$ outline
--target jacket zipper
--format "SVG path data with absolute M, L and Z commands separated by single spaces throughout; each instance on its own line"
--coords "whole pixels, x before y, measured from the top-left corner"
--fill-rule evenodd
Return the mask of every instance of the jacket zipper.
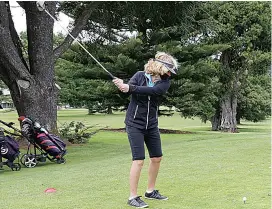
M 157 105 L 156 119 L 158 119 L 158 109 L 159 109 Z
M 135 119 L 138 109 L 138 105 L 137 104 L 134 116 L 134 120 Z
M 148 108 L 147 117 L 146 130 L 148 126 L 148 124 L 149 120 L 148 122 L 149 115 L 150 101 L 150 96 L 148 96 Z

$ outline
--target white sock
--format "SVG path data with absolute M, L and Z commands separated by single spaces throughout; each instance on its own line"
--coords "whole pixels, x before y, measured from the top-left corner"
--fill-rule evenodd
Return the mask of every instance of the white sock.
M 155 190 L 146 190 L 147 193 L 151 193 Z
M 129 200 L 131 200 L 137 197 L 138 196 L 131 196 L 130 195 Z

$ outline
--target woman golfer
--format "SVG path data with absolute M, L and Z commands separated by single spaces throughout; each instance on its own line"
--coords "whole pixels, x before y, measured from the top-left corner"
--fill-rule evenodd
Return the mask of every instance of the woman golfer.
M 148 199 L 167 200 L 168 198 L 160 194 L 158 190 L 155 190 L 155 185 L 162 157 L 162 152 L 160 135 L 158 127 L 158 109 L 160 97 L 166 93 L 170 86 L 169 78 L 172 74 L 176 74 L 177 66 L 177 61 L 170 55 L 163 52 L 158 52 L 154 59 L 150 59 L 146 65 L 144 71 L 138 71 L 130 80 L 128 84 L 124 84 L 122 80 L 117 78 L 113 80 L 115 84 L 122 92 L 129 93 L 132 95 L 126 114 L 125 123 L 132 154 L 132 164 L 130 172 L 130 196 L 128 202 L 129 205 L 139 208 L 145 208 L 149 206 L 138 196 L 137 191 L 138 184 L 145 157 L 144 143 L 145 143 L 149 153 L 150 161 L 148 173 L 148 186 L 144 197 Z

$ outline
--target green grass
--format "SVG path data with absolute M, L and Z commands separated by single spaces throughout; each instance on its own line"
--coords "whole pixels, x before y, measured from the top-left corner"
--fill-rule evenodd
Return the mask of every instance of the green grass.
M 176 115 L 172 117 L 160 117 L 161 128 L 167 128 L 191 131 L 194 134 L 170 135 L 162 135 L 162 140 L 164 156 L 157 183 L 157 187 L 161 192 L 169 197 L 169 201 L 147 201 L 150 207 L 156 209 L 266 209 L 271 208 L 271 194 L 270 177 L 271 173 L 270 140 L 270 120 L 259 123 L 244 122 L 240 127 L 241 132 L 236 134 L 223 133 L 210 131 L 210 124 L 203 124 L 197 119 L 183 119 Z M 6 166 L 4 171 L 0 171 L 0 186 L 1 190 L 0 209 L 50 208 L 57 209 L 93 209 L 97 208 L 118 209 L 130 208 L 125 205 L 129 194 L 128 187 L 128 177 L 131 160 L 131 156 L 126 134 L 101 131 L 90 139 L 88 144 L 81 146 L 68 146 L 67 164 L 61 165 L 47 162 L 32 169 L 24 168 L 18 172 L 11 172 Z M 124 114 L 118 114 L 110 116 L 102 115 L 96 115 L 88 116 L 86 110 L 63 110 L 59 112 L 58 122 L 63 123 L 67 121 L 82 121 L 89 125 L 97 124 L 114 128 L 124 127 Z M 146 159 L 139 185 L 139 194 L 144 194 L 147 182 L 147 172 L 148 158 Z M 0 119 L 15 122 L 17 117 L 15 113 L 0 113 Z M 45 194 L 44 189 L 51 187 L 57 188 L 57 193 Z M 243 196 L 248 198 L 245 205 L 242 200 Z

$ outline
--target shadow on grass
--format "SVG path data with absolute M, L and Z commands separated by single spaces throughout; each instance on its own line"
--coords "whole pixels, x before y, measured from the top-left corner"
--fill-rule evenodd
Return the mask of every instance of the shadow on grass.
M 257 133 L 267 133 L 271 132 L 271 129 L 267 128 L 259 129 L 255 129 L 251 127 L 245 128 L 243 128 L 239 127 L 238 130 L 239 132 L 244 133 L 248 132 Z
M 249 126 L 254 127 L 258 126 L 262 127 L 267 124 L 265 123 L 240 123 L 242 124 L 238 124 L 238 126 L 246 126 L 251 127 Z
M 161 134 L 191 134 L 194 132 L 186 131 L 177 130 L 169 129 L 164 129 L 160 128 L 159 130 Z M 126 132 L 125 128 L 118 128 L 114 129 L 110 128 L 102 128 L 101 130 L 105 131 L 118 132 L 124 133 Z
M 67 154 L 63 157 L 67 160 L 65 164 L 60 164 L 53 162 L 46 158 L 46 162 L 40 162 L 33 168 L 28 168 L 21 164 L 23 170 L 24 169 L 34 169 L 38 167 L 44 168 L 54 166 L 60 166 L 60 167 L 64 165 L 66 166 L 70 164 L 71 162 L 71 165 L 76 162 L 80 162 L 98 161 L 106 159 L 110 159 L 121 155 L 129 155 L 130 157 L 130 149 L 128 144 L 124 144 L 112 143 L 98 142 L 90 141 L 89 143 L 85 144 L 77 144 L 71 145 L 67 147 Z M 6 165 L 3 170 L 0 170 L 0 173 L 9 172 L 10 168 L 9 169 Z M 26 149 L 20 149 L 21 153 L 20 158 L 26 153 Z M 15 172 L 17 171 L 12 171 Z
M 195 142 L 204 141 L 213 140 L 213 138 L 196 138 L 198 139 L 193 139 L 185 140 L 185 142 Z
M 68 153 L 67 157 L 68 161 L 69 159 L 73 160 L 75 158 L 80 159 L 80 161 L 96 160 L 107 159 L 113 158 L 117 156 L 130 154 L 130 149 L 128 144 L 109 143 L 99 142 L 95 142 L 91 141 L 87 144 L 72 146 L 68 147 Z

